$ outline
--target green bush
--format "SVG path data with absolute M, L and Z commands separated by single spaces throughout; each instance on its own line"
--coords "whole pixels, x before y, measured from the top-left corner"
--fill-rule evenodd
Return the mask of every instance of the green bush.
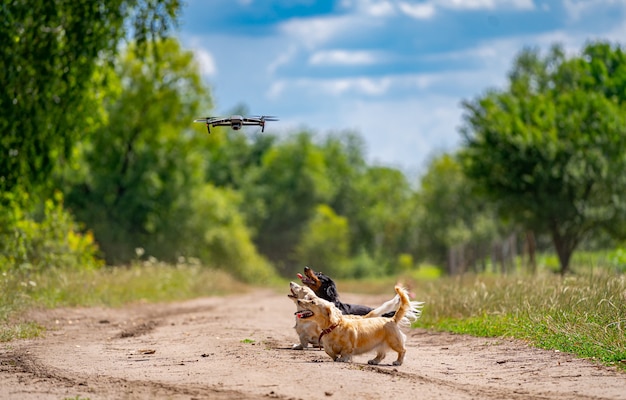
M 295 248 L 295 260 L 306 260 L 305 264 L 319 269 L 332 276 L 341 277 L 350 277 L 353 271 L 347 270 L 347 266 L 349 246 L 349 228 L 347 219 L 336 214 L 330 206 L 323 204 L 319 204 L 315 209 L 314 215 L 307 224 L 299 242 Z
M 235 191 L 208 184 L 193 192 L 189 202 L 193 217 L 185 221 L 180 249 L 180 253 L 188 257 L 198 257 L 204 265 L 215 266 L 227 271 L 237 278 L 245 282 L 257 283 L 265 283 L 276 277 L 276 272 L 269 262 L 259 254 L 251 238 L 251 234 L 237 205 L 241 202 L 240 195 Z
M 26 192 L 18 189 L 12 192 L 5 192 L 0 194 L 0 265 L 0 271 L 17 270 L 25 272 L 56 268 L 89 269 L 96 268 L 102 265 L 102 261 L 98 257 L 98 248 L 90 232 L 83 233 L 70 213 L 63 206 L 63 197 L 59 192 L 55 193 L 53 199 L 46 199 L 41 206 L 31 199 Z

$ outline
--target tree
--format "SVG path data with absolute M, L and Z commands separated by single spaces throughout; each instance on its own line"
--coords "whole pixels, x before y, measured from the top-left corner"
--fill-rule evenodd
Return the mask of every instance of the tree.
M 221 128 L 216 128 L 216 134 L 206 138 L 204 146 L 206 150 L 206 178 L 208 182 L 217 186 L 240 190 L 245 183 L 245 177 L 248 171 L 260 166 L 264 155 L 270 150 L 278 138 L 267 132 L 261 135 L 250 136 L 247 132 Z
M 255 241 L 261 253 L 277 264 L 277 268 L 284 274 L 289 275 L 293 269 L 287 264 L 292 260 L 295 248 L 307 223 L 314 214 L 317 205 L 327 203 L 333 196 L 334 188 L 327 174 L 327 169 L 323 153 L 313 141 L 310 132 L 300 132 L 273 146 L 263 154 L 260 167 L 250 168 L 246 174 L 244 184 L 241 189 L 244 195 L 245 210 L 248 224 L 255 228 Z
M 560 274 L 567 274 L 572 253 L 589 234 L 602 229 L 623 238 L 626 215 L 626 111 L 624 107 L 626 96 L 626 56 L 619 46 L 611 46 L 605 43 L 591 43 L 584 48 L 581 56 L 568 59 L 557 45 L 543 59 L 537 50 L 525 50 L 516 58 L 507 90 L 492 90 L 475 100 L 463 102 L 465 122 L 462 133 L 466 141 L 462 154 L 465 172 L 484 192 L 499 203 L 501 211 L 513 220 L 539 233 L 549 233 L 560 261 Z
M 347 271 L 346 268 L 348 259 L 349 243 L 348 223 L 345 217 L 340 217 L 327 205 L 321 205 L 316 206 L 315 213 L 308 223 L 295 250 L 297 259 L 302 260 L 306 260 L 307 264 L 332 276 L 341 277 L 352 276 L 351 271 Z
M 0 7 L 0 93 L 0 142 L 3 153 L 0 157 L 0 190 L 11 190 L 17 185 L 23 185 L 28 189 L 48 183 L 52 170 L 58 162 L 71 155 L 74 144 L 83 138 L 86 128 L 92 120 L 90 95 L 96 88 L 93 82 L 94 70 L 106 60 L 111 60 L 118 50 L 118 45 L 131 27 L 141 50 L 152 39 L 165 36 L 176 22 L 178 12 L 181 6 L 179 0 L 119 0 L 67 1 L 60 0 L 40 1 L 10 0 Z
M 484 251 L 478 251 L 488 248 L 497 235 L 497 228 L 499 224 L 495 214 L 495 210 L 483 199 L 474 192 L 470 181 L 464 176 L 461 164 L 455 155 L 445 154 L 431 160 L 428 169 L 421 179 L 416 201 L 424 209 L 420 214 L 418 230 L 424 234 L 420 236 L 420 243 L 421 255 L 440 265 L 448 265 L 448 274 L 459 272 L 448 258 L 451 252 L 462 247 L 469 247 L 474 249 L 473 254 L 466 254 L 464 266 L 475 263 L 486 256 Z
M 275 271 L 266 259 L 259 254 L 252 240 L 250 229 L 246 226 L 243 214 L 238 210 L 241 203 L 241 194 L 231 189 L 217 188 L 209 184 L 194 189 L 189 200 L 190 212 L 183 220 L 179 221 L 180 228 L 175 233 L 181 238 L 176 241 L 179 253 L 186 256 L 198 257 L 203 263 L 223 269 L 242 281 L 257 284 L 267 282 L 275 276 Z
M 185 240 L 184 221 L 194 216 L 190 204 L 194 189 L 204 185 L 203 162 L 201 155 L 194 151 L 196 135 L 190 129 L 190 120 L 206 105 L 208 94 L 202 82 L 192 53 L 181 49 L 177 41 L 170 39 L 156 44 L 159 55 L 151 49 L 139 58 L 132 46 L 120 58 L 113 69 L 104 70 L 108 84 L 102 96 L 104 123 L 96 127 L 89 141 L 80 142 L 80 162 L 67 178 L 72 187 L 67 196 L 67 204 L 86 225 L 92 229 L 110 263 L 127 262 L 135 257 L 135 247 L 142 247 L 149 254 L 165 260 L 175 259 L 181 240 Z
M 400 252 L 411 252 L 411 240 L 415 231 L 412 223 L 416 221 L 413 210 L 415 203 L 411 201 L 413 192 L 404 174 L 400 171 L 392 168 L 379 166 L 370 166 L 365 172 L 354 184 L 358 195 L 354 207 L 358 212 L 352 217 L 356 219 L 356 234 L 358 238 L 359 247 L 367 249 L 368 253 L 379 260 L 394 260 Z
M 359 199 L 360 195 L 357 191 L 357 187 L 356 182 L 363 177 L 368 167 L 365 159 L 364 152 L 365 144 L 362 138 L 358 134 L 351 132 L 346 132 L 337 134 L 331 134 L 327 136 L 321 146 L 326 162 L 328 175 L 332 182 L 335 188 L 334 195 L 329 204 L 339 215 L 347 216 L 349 220 L 356 220 L 354 217 L 358 210 L 355 206 Z

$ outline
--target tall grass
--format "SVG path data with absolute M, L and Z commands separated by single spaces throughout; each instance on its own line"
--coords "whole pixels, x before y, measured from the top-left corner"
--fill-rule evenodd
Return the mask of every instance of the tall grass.
M 21 317 L 24 312 L 33 308 L 45 308 L 83 306 L 104 306 L 117 307 L 137 301 L 160 302 L 189 299 L 202 296 L 219 295 L 231 292 L 247 290 L 248 286 L 237 281 L 225 272 L 201 266 L 196 263 L 184 263 L 177 265 L 167 265 L 154 260 L 125 267 L 106 268 L 91 270 L 61 269 L 57 268 L 25 274 L 18 271 L 5 271 L 0 274 L 0 342 L 20 338 L 37 336 L 41 331 L 41 327 Z
M 499 275 L 465 275 L 454 277 L 436 277 L 431 268 L 421 268 L 401 276 L 355 281 L 338 281 L 340 292 L 375 293 L 392 293 L 392 287 L 398 281 L 408 284 L 418 300 L 426 302 L 422 316 L 414 326 L 430 329 L 487 337 L 510 337 L 524 340 L 536 347 L 567 352 L 626 370 L 626 275 L 616 272 L 614 266 L 606 267 L 594 262 L 594 268 L 580 264 L 575 267 L 576 274 L 564 277 L 550 272 L 550 267 L 544 264 L 539 268 L 542 272 L 534 276 L 523 274 L 505 276 Z
M 417 283 L 415 290 L 420 300 L 427 301 L 422 317 L 416 326 L 481 336 L 507 336 L 526 340 L 531 344 L 542 348 L 558 350 L 597 360 L 606 364 L 612 364 L 626 370 L 626 276 L 597 272 L 563 278 L 552 274 L 543 274 L 535 277 L 479 276 L 468 275 L 429 282 Z

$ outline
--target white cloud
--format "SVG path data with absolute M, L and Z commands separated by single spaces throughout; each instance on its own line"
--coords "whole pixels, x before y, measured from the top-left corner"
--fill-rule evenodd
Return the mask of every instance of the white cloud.
M 216 75 L 217 71 L 216 64 L 214 58 L 211 53 L 201 48 L 197 48 L 193 50 L 195 58 L 200 66 L 200 71 L 202 75 L 211 76 Z
M 521 10 L 533 10 L 535 7 L 533 0 L 431 0 L 423 3 L 410 3 L 405 1 L 401 1 L 397 4 L 400 11 L 410 17 L 417 19 L 430 19 L 434 17 L 438 9 L 463 10 L 494 10 L 498 8 L 510 7 Z
M 563 5 L 568 15 L 573 22 L 579 21 L 581 19 L 587 18 L 590 13 L 595 10 L 602 6 L 608 6 L 616 4 L 623 7 L 625 4 L 623 0 L 563 0 Z
M 338 97 L 349 94 L 364 95 L 373 96 L 385 94 L 393 83 L 392 77 L 375 78 L 357 77 L 355 78 L 319 79 L 304 78 L 292 80 L 278 80 L 273 82 L 270 89 L 271 97 L 277 98 L 283 95 L 287 96 L 291 96 L 295 93 L 301 93 L 310 96 L 329 96 Z
M 337 110 L 336 118 L 339 124 L 362 133 L 368 144 L 368 157 L 372 162 L 418 171 L 423 170 L 425 161 L 434 154 L 453 150 L 460 142 L 460 136 L 458 132 L 462 112 L 457 98 L 433 95 L 425 98 L 417 98 L 406 100 L 389 100 L 372 102 L 358 101 L 345 104 Z
M 568 0 L 564 0 L 563 5 L 566 12 L 572 21 L 576 21 L 580 19 L 581 14 L 582 14 L 590 7 L 594 7 L 598 5 L 593 2 L 588 1 L 584 2 Z
M 623 20 L 620 24 L 610 31 L 605 33 L 604 36 L 606 39 L 611 40 L 615 42 L 623 42 L 623 41 L 626 36 L 626 20 Z
M 365 76 L 346 78 L 322 79 L 305 78 L 276 80 L 271 84 L 268 96 L 274 99 L 287 99 L 291 97 L 313 97 L 320 96 L 330 101 L 330 98 L 343 99 L 349 99 L 363 97 L 371 99 L 387 99 L 391 101 L 395 99 L 427 96 L 441 92 L 474 93 L 487 88 L 480 85 L 487 81 L 491 85 L 504 84 L 506 76 L 503 66 L 498 65 L 492 70 L 461 70 L 433 73 L 421 73 L 397 75 L 388 75 L 380 77 L 369 77 Z
M 511 7 L 516 9 L 531 10 L 535 8 L 533 0 L 432 0 L 436 5 L 443 8 L 458 10 L 474 10 L 485 9 L 492 10 L 498 8 Z
M 306 18 L 308 19 L 296 18 L 284 22 L 280 27 L 281 31 L 297 43 L 302 43 L 308 48 L 314 48 L 327 42 L 341 33 L 352 29 L 353 25 L 350 17 L 330 17 L 326 18 Z
M 430 3 L 426 3 L 412 4 L 404 2 L 399 2 L 398 6 L 402 12 L 410 17 L 417 19 L 428 19 L 432 18 L 435 14 L 436 10 L 434 4 Z
M 339 3 L 341 7 L 347 10 L 354 10 L 355 13 L 376 17 L 384 17 L 395 14 L 395 11 L 393 1 L 385 0 L 343 0 Z
M 372 64 L 376 62 L 378 58 L 374 53 L 365 51 L 334 50 L 329 50 L 327 51 L 320 51 L 315 53 L 310 56 L 309 63 L 313 65 L 363 65 Z
M 286 51 L 282 53 L 278 56 L 268 65 L 267 70 L 270 74 L 274 74 L 278 68 L 282 65 L 288 64 L 293 58 L 297 52 L 296 46 L 291 44 Z
M 375 17 L 384 17 L 392 15 L 395 13 L 393 5 L 389 1 L 375 2 L 366 2 L 363 8 L 364 12 L 369 15 Z
M 339 95 L 348 92 L 353 92 L 358 94 L 371 95 L 382 95 L 388 90 L 392 80 L 388 78 L 374 78 L 358 77 L 360 78 L 337 79 L 318 81 L 315 82 L 322 90 L 333 95 Z M 315 83 L 313 82 L 305 82 L 305 84 L 310 83 Z

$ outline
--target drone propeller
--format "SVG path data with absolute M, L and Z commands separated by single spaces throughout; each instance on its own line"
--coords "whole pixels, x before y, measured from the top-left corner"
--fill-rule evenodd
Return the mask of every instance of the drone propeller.
M 263 116 L 255 115 L 257 116 L 252 116 L 249 118 L 258 119 L 262 121 L 277 121 L 279 120 L 278 117 L 274 116 L 269 116 L 261 115 Z
M 265 122 L 270 121 L 278 121 L 278 118 L 274 116 L 258 116 L 254 118 L 256 118 L 260 119 L 261 132 L 264 132 L 265 126 Z
M 206 124 L 208 133 L 210 134 L 210 121 L 214 119 L 215 118 L 210 117 L 207 117 L 203 118 L 199 118 L 194 120 L 194 122 L 202 122 Z

